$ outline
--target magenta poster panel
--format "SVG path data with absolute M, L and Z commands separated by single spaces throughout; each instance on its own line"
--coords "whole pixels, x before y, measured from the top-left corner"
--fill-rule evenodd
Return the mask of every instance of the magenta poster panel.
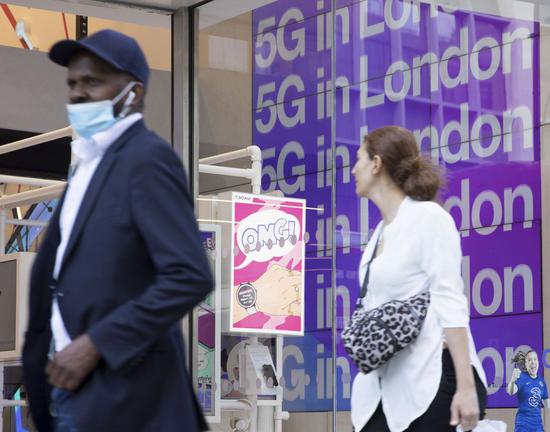
M 305 201 L 300 199 L 271 197 L 240 193 L 233 193 L 232 249 L 230 317 L 230 331 L 271 334 L 304 335 L 304 283 L 305 243 L 304 238 L 305 216 Z

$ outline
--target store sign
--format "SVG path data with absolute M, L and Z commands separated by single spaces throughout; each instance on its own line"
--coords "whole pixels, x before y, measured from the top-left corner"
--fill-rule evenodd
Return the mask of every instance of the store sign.
M 310 240 L 306 245 L 306 270 L 305 337 L 285 340 L 285 410 L 331 410 L 331 396 L 336 395 L 339 410 L 349 409 L 350 383 L 357 371 L 337 340 L 336 365 L 336 389 L 332 389 L 332 295 L 336 289 L 338 333 L 350 314 L 359 290 L 357 266 L 368 237 L 381 218 L 375 206 L 356 197 L 351 172 L 362 136 L 376 128 L 396 123 L 413 131 L 423 153 L 445 168 L 448 182 L 441 201 L 453 217 L 462 237 L 464 282 L 470 301 L 473 335 L 489 381 L 489 407 L 515 406 L 516 400 L 506 394 L 505 383 L 513 367 L 509 354 L 525 344 L 542 353 L 542 335 L 537 331 L 530 332 L 523 343 L 516 328 L 542 328 L 541 304 L 540 177 L 539 25 L 533 22 L 452 9 L 415 1 L 383 0 L 358 1 L 338 0 L 333 23 L 330 1 L 280 0 L 253 11 L 253 143 L 261 146 L 264 156 L 262 191 L 280 190 L 288 197 L 307 199 L 308 207 L 317 207 L 320 211 L 308 213 L 306 228 Z M 336 287 L 332 287 L 331 252 L 333 222 L 336 226 Z M 331 92 L 331 50 L 335 42 L 336 92 Z M 330 147 L 333 131 L 337 140 L 334 153 Z M 332 188 L 336 188 L 336 202 L 333 209 Z M 332 172 L 333 160 L 337 170 L 334 183 Z M 331 129 L 333 115 L 336 131 Z
M 260 196 L 233 192 L 232 251 L 230 317 L 230 327 L 231 331 L 271 334 L 302 335 L 304 331 L 304 285 L 305 245 L 304 236 L 305 214 L 305 200 Z

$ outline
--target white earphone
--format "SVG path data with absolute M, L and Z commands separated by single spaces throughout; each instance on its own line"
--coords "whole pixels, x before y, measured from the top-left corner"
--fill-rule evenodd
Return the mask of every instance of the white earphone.
M 124 118 L 130 110 L 131 108 L 131 104 L 135 98 L 136 96 L 135 92 L 131 91 L 130 91 L 124 103 L 120 113 L 118 117 L 120 118 Z
M 124 107 L 129 107 L 135 98 L 136 96 L 135 92 L 131 91 L 130 91 L 126 100 L 124 103 Z

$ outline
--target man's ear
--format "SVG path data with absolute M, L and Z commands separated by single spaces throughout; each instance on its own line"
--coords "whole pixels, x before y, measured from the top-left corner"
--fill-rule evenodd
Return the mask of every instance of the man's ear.
M 144 104 L 144 100 L 145 92 L 144 86 L 140 83 L 137 83 L 133 88 L 132 90 L 135 94 L 134 101 L 132 102 L 132 106 L 134 110 L 140 111 Z

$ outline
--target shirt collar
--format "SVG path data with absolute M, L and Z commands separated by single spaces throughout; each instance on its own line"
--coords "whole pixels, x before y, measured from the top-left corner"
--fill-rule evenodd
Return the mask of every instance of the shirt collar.
M 413 201 L 413 199 L 408 196 L 405 196 L 403 200 L 400 204 L 397 211 L 396 215 L 395 215 L 393 220 L 388 224 L 384 224 L 383 227 L 385 233 L 392 231 L 394 227 L 399 225 L 399 221 L 402 214 L 407 212 L 407 209 L 409 206 Z
M 78 160 L 84 162 L 89 161 L 104 154 L 111 144 L 115 142 L 127 129 L 135 123 L 143 118 L 142 113 L 134 113 L 116 122 L 113 126 L 104 131 L 99 132 L 95 134 L 89 139 L 87 139 L 80 137 L 71 142 L 71 150 Z

